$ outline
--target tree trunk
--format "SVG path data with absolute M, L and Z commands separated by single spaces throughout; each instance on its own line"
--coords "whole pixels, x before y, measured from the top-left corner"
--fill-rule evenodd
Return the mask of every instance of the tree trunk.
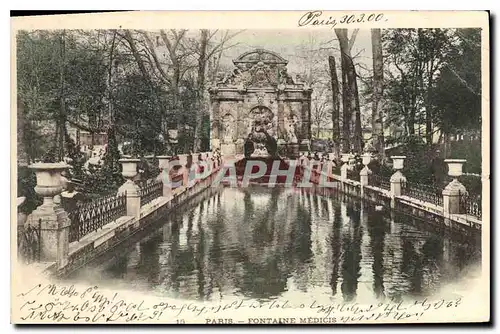
M 348 84 L 348 75 L 349 61 L 348 46 L 347 29 L 335 29 L 335 32 L 339 41 L 341 52 L 341 60 L 342 82 L 342 152 L 346 153 L 350 151 L 350 125 L 351 111 L 349 101 L 350 100 Z
M 60 36 L 60 46 L 59 81 L 59 85 L 60 93 L 59 97 L 60 101 L 60 107 L 57 124 L 58 129 L 57 134 L 58 134 L 56 146 L 59 148 L 57 149 L 59 162 L 60 160 L 61 162 L 65 154 L 64 143 L 65 143 L 66 123 L 65 97 L 64 84 L 64 77 L 65 55 L 65 34 L 64 30 Z
M 349 93 L 351 97 L 350 101 L 353 121 L 353 148 L 354 152 L 361 153 L 363 148 L 363 141 L 361 123 L 360 107 L 357 82 L 357 77 L 353 61 L 349 57 L 349 69 L 348 73 L 349 87 Z
M 432 85 L 432 73 L 430 73 L 429 77 L 429 81 L 427 89 L 426 100 L 425 122 L 426 124 L 426 142 L 429 147 L 432 146 L 433 142 L 432 124 L 433 112 L 432 107 L 430 103 L 430 93 Z
M 339 115 L 340 104 L 339 97 L 339 84 L 336 69 L 336 65 L 334 56 L 329 56 L 329 66 L 331 82 L 332 90 L 333 103 L 332 116 L 332 140 L 334 145 L 333 150 L 334 155 L 338 157 L 340 150 L 340 145 L 339 138 L 340 140 Z
M 383 117 L 383 112 L 381 108 L 381 102 L 383 94 L 383 59 L 381 37 L 381 29 L 371 29 L 372 50 L 373 64 L 373 87 L 372 110 L 372 131 L 373 145 L 379 156 L 379 161 L 385 161 L 385 151 Z
M 205 75 L 207 61 L 206 57 L 208 41 L 208 30 L 202 28 L 200 36 L 200 53 L 198 61 L 198 80 L 197 89 L 196 96 L 197 94 L 197 99 L 196 103 L 197 107 L 195 111 L 196 113 L 196 119 L 194 141 L 194 146 L 193 148 L 194 152 L 199 152 L 201 149 L 201 143 L 204 109 L 205 106 L 204 101 Z
M 138 66 L 141 73 L 146 80 L 149 81 L 149 75 L 147 71 L 143 61 L 138 51 L 132 36 L 130 30 L 125 30 L 124 38 L 125 38 L 128 43 L 133 56 Z

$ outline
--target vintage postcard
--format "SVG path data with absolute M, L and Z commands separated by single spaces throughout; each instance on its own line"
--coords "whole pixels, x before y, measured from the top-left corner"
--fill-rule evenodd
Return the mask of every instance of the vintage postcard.
M 489 13 L 482 11 L 421 12 L 383 11 L 317 11 L 141 12 L 40 16 L 12 19 L 12 135 L 11 322 L 18 324 L 321 324 L 353 324 L 489 322 L 490 318 L 490 180 Z

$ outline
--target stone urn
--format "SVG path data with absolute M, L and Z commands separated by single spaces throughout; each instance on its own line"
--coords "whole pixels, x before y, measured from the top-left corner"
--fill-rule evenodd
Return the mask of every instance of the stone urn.
M 466 161 L 465 159 L 447 159 L 443 161 L 448 164 L 448 175 L 455 178 L 459 177 L 464 174 L 463 173 L 462 168 Z
M 138 164 L 140 161 L 140 159 L 128 158 L 123 158 L 118 161 L 122 164 L 122 175 L 127 181 L 118 189 L 118 194 L 121 194 L 125 192 L 129 195 L 135 195 L 138 190 L 138 186 L 136 186 L 133 180 L 138 174 L 137 169 Z
M 457 178 L 464 174 L 462 170 L 463 164 L 467 161 L 464 159 L 448 159 L 444 160 L 448 165 L 448 175 L 454 178 L 445 188 L 443 193 L 444 195 L 453 196 L 467 195 L 468 193 L 465 187 Z
M 367 152 L 362 155 L 362 162 L 365 167 L 367 167 L 370 162 L 371 162 L 372 158 L 372 154 Z
M 391 156 L 391 158 L 393 161 L 393 168 L 394 170 L 399 171 L 403 169 L 404 167 L 404 161 L 406 158 L 406 156 Z
M 137 166 L 140 161 L 140 159 L 128 158 L 123 158 L 118 161 L 122 164 L 122 173 L 123 177 L 129 180 L 133 179 L 137 174 Z
M 37 184 L 34 189 L 37 194 L 43 197 L 43 201 L 42 206 L 52 205 L 54 196 L 60 194 L 63 189 L 64 185 L 62 174 L 63 171 L 67 170 L 70 166 L 63 162 L 56 163 L 36 163 L 29 166 L 29 168 L 34 170 L 36 176 Z

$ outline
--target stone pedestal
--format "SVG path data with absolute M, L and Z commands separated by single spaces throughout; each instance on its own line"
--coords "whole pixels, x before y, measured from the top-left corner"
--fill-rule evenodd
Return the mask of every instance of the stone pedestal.
M 348 179 L 348 172 L 350 169 L 349 162 L 351 155 L 348 153 L 343 153 L 341 157 L 341 160 L 343 164 L 340 169 L 341 171 L 341 175 L 340 173 L 341 180 L 345 180 Z
M 463 164 L 467 161 L 464 159 L 446 159 L 445 161 L 448 165 L 448 175 L 455 178 L 445 187 L 442 193 L 443 197 L 443 208 L 444 214 L 458 214 L 462 213 L 461 211 L 460 202 L 461 196 L 467 196 L 467 191 L 465 186 L 459 182 L 457 178 L 462 175 L 462 170 Z
M 36 173 L 37 183 L 35 190 L 37 194 L 43 196 L 43 203 L 30 214 L 27 219 L 26 224 L 37 228 L 40 222 L 40 261 L 45 262 L 56 262 L 58 268 L 62 268 L 68 263 L 69 243 L 69 229 L 71 222 L 68 215 L 60 205 L 54 201 L 54 197 L 60 194 L 63 188 L 61 173 L 69 167 L 66 163 L 37 163 L 30 166 Z
M 406 182 L 406 178 L 405 177 L 400 171 L 396 171 L 391 177 L 390 179 L 391 187 L 391 193 L 392 197 L 399 196 L 403 195 L 402 194 L 402 189 Z
M 163 184 L 163 190 L 162 195 L 167 198 L 170 199 L 172 195 L 172 190 L 169 175 L 170 165 L 170 161 L 171 157 L 169 156 L 157 156 L 157 158 L 159 162 L 160 174 L 161 180 Z
M 445 214 L 457 214 L 461 213 L 460 210 L 460 195 L 468 195 L 465 186 L 455 179 L 446 186 L 442 193 L 443 197 L 443 210 Z
M 340 176 L 341 180 L 347 180 L 348 178 L 349 165 L 346 163 L 345 163 L 341 166 L 340 171 Z
M 406 177 L 402 174 L 401 170 L 403 169 L 406 156 L 390 156 L 393 161 L 393 168 L 397 171 L 390 177 L 391 191 L 391 207 L 394 208 L 395 206 L 395 196 L 402 196 L 402 189 L 406 183 Z
M 370 168 L 369 170 L 368 165 L 371 161 L 371 155 L 370 153 L 366 153 L 362 155 L 362 162 L 364 166 L 364 167 L 360 172 L 360 180 L 361 186 L 365 186 L 369 184 L 369 176 L 371 173 Z
M 370 171 L 366 165 L 360 172 L 360 180 L 361 186 L 365 186 L 369 184 L 369 177 Z
M 135 217 L 139 220 L 141 206 L 140 189 L 138 185 L 133 182 L 134 177 L 137 175 L 137 164 L 141 161 L 138 159 L 120 159 L 119 161 L 122 165 L 122 175 L 126 178 L 126 182 L 118 189 L 118 194 L 122 194 L 126 191 L 127 209 L 126 215 Z

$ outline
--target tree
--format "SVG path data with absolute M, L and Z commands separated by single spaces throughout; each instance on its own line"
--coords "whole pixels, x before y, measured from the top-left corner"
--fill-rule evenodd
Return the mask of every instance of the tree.
M 348 29 L 334 29 L 338 39 L 341 53 L 342 86 L 343 126 L 343 140 L 342 151 L 347 152 L 351 150 L 351 146 L 356 153 L 362 151 L 362 140 L 361 119 L 356 71 L 352 57 L 351 52 L 353 46 L 359 29 L 354 29 L 350 39 L 348 36 Z M 351 132 L 353 135 L 351 143 Z
M 317 130 L 315 135 L 316 139 L 320 139 L 321 129 L 325 127 L 328 124 L 331 112 L 328 107 L 329 107 L 329 102 L 326 97 L 326 92 L 322 89 L 323 93 L 319 92 L 314 95 L 312 102 L 312 107 L 311 118 L 313 127 Z
M 434 107 L 435 111 L 433 121 L 440 130 L 444 138 L 445 148 L 445 156 L 449 155 L 450 149 L 449 136 L 464 131 L 480 131 L 481 123 L 481 29 L 458 29 L 453 33 L 457 39 L 457 43 L 455 49 L 450 54 L 435 81 L 435 84 L 430 93 L 430 102 Z
M 208 98 L 206 94 L 206 79 L 208 63 L 214 54 L 218 54 L 217 59 L 217 64 L 211 77 L 215 77 L 223 51 L 228 49 L 237 45 L 238 44 L 226 45 L 229 41 L 242 32 L 243 31 L 237 31 L 231 34 L 226 30 L 221 36 L 220 41 L 213 43 L 212 42 L 219 30 L 210 31 L 203 28 L 200 32 L 200 36 L 198 41 L 193 43 L 194 45 L 194 50 L 198 57 L 197 62 L 197 67 L 196 102 L 195 106 L 196 120 L 194 136 L 193 152 L 200 152 L 202 148 L 203 121 L 206 117 Z M 207 140 L 209 136 L 207 132 L 206 136 Z
M 41 151 L 48 151 L 47 146 L 51 146 L 56 153 L 54 159 L 61 159 L 68 151 L 66 140 L 68 122 L 80 126 L 79 120 L 84 114 L 90 127 L 99 127 L 102 110 L 102 95 L 105 91 L 104 71 L 99 54 L 81 47 L 81 37 L 78 31 L 33 31 L 29 32 L 19 32 L 17 39 L 18 56 L 17 61 L 18 85 L 18 99 L 23 111 L 23 123 L 26 128 L 24 132 L 35 137 L 37 132 L 42 140 L 38 142 L 30 140 L 40 146 Z M 34 154 L 38 150 L 31 148 L 29 154 Z M 29 161 L 37 157 L 31 156 Z
M 383 42 L 387 57 L 388 67 L 395 70 L 386 72 L 389 78 L 387 85 L 387 96 L 391 102 L 389 106 L 391 113 L 402 116 L 407 134 L 411 136 L 416 136 L 415 127 L 421 133 L 421 124 L 425 125 L 425 135 L 427 146 L 432 145 L 433 141 L 435 112 L 431 99 L 431 93 L 437 78 L 446 63 L 456 44 L 451 29 L 388 29 L 384 31 Z

